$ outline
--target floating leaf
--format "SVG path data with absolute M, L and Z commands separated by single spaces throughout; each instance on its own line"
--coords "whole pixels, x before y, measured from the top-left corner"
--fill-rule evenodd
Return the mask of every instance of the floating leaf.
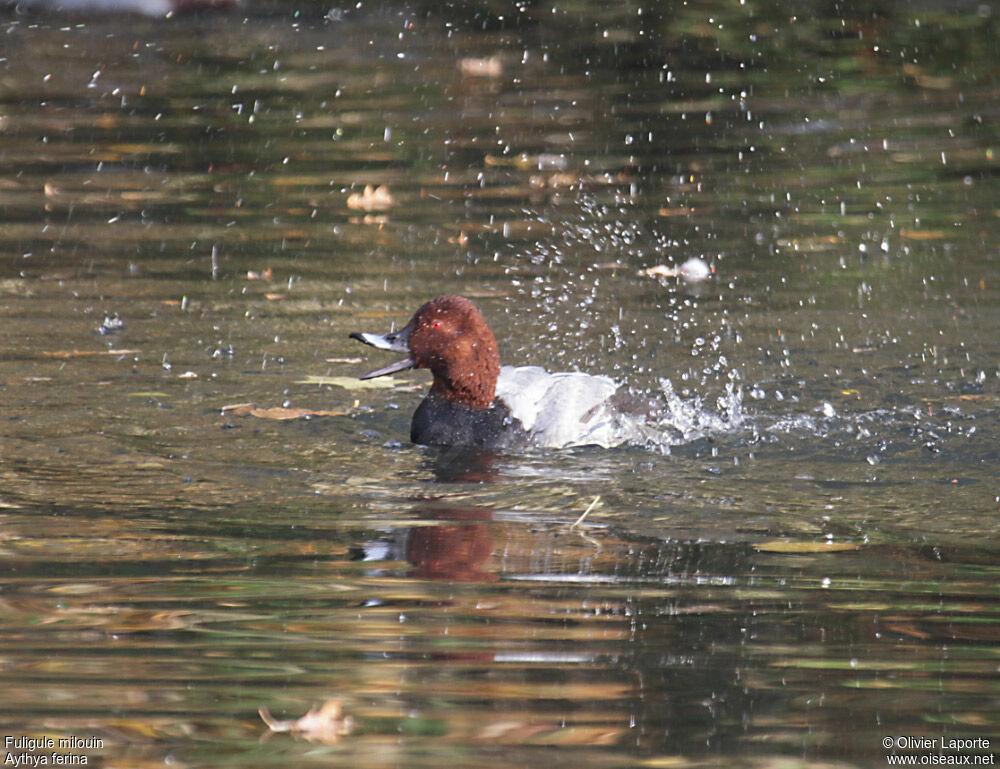
M 672 266 L 661 264 L 637 272 L 640 277 L 665 278 L 681 278 L 690 282 L 695 282 L 706 279 L 712 275 L 715 270 L 698 257 L 692 257 L 679 266 Z
M 529 185 L 534 188 L 541 189 L 548 188 L 552 189 L 572 187 L 583 182 L 579 175 L 571 172 L 557 172 L 546 176 L 538 175 L 534 175 L 529 178 Z
M 905 63 L 902 68 L 904 75 L 919 87 L 931 90 L 948 90 L 955 87 L 955 79 L 947 76 L 931 75 L 924 69 L 915 64 L 909 63 Z
M 383 225 L 387 224 L 389 220 L 387 216 L 380 214 L 377 215 L 368 213 L 361 217 L 349 217 L 348 221 L 354 224 L 377 225 L 380 230 Z
M 229 404 L 221 407 L 221 412 L 224 414 L 240 416 L 248 415 L 253 408 L 256 408 L 256 405 L 252 403 L 239 403 L 237 404 Z
M 780 247 L 802 253 L 809 253 L 829 250 L 843 243 L 842 237 L 831 235 L 804 238 L 788 239 L 781 239 L 776 243 Z
M 934 637 L 927 631 L 917 627 L 911 622 L 886 622 L 881 626 L 884 631 L 922 640 L 929 640 Z
M 47 357 L 63 359 L 78 357 L 105 355 L 121 355 L 138 354 L 140 350 L 124 349 L 105 349 L 103 350 L 76 350 L 46 351 L 40 352 L 42 356 Z
M 384 211 L 394 206 L 396 202 L 387 185 L 382 185 L 375 189 L 372 185 L 366 185 L 361 193 L 352 193 L 348 198 L 346 203 L 349 209 L 369 212 L 376 211 Z
M 32 293 L 28 287 L 27 282 L 22 279 L 2 279 L 0 282 L 0 294 L 6 294 L 30 296 Z
M 308 418 L 318 416 L 338 416 L 347 415 L 347 411 L 336 411 L 300 409 L 281 407 L 262 408 L 250 403 L 224 405 L 221 410 L 222 414 L 233 416 L 252 416 L 258 418 L 285 421 Z
M 860 550 L 860 546 L 852 543 L 800 541 L 776 540 L 754 545 L 755 549 L 762 552 L 801 554 Z
M 639 765 L 648 769 L 672 769 L 690 766 L 690 759 L 678 756 L 662 756 L 660 757 L 654 757 L 642 760 Z
M 508 167 L 523 170 L 552 171 L 566 171 L 569 162 L 564 154 L 542 153 L 535 155 L 531 155 L 527 153 L 521 153 L 515 156 L 495 156 L 487 154 L 484 158 L 486 165 L 496 167 Z
M 484 161 L 487 166 L 500 167 L 513 167 L 523 169 L 528 169 L 532 168 L 534 164 L 532 163 L 531 158 L 526 152 L 515 156 L 507 157 L 496 156 L 488 154 L 484 157 Z
M 350 716 L 343 716 L 340 700 L 330 699 L 317 708 L 311 710 L 299 719 L 291 720 L 279 720 L 273 718 L 267 708 L 260 706 L 258 713 L 271 732 L 286 732 L 309 741 L 332 745 L 339 743 L 341 738 L 350 734 L 354 727 L 354 719 Z
M 899 234 L 902 239 L 919 241 L 943 239 L 947 237 L 947 233 L 939 230 L 920 230 L 900 229 Z
M 982 401 L 987 403 L 991 403 L 1000 401 L 1000 396 L 988 393 L 966 393 L 968 394 L 949 395 L 930 398 L 930 397 L 921 398 L 921 401 L 927 404 L 960 401 Z
M 384 377 L 368 380 L 361 380 L 353 377 L 337 376 L 332 377 L 322 376 L 308 376 L 303 379 L 297 380 L 296 384 L 324 385 L 340 387 L 349 390 L 382 389 L 391 389 L 400 383 L 391 377 Z
M 660 277 L 671 278 L 676 277 L 680 274 L 677 268 L 661 264 L 640 271 L 636 274 L 643 277 Z
M 492 56 L 487 58 L 474 58 L 470 57 L 461 59 L 458 64 L 459 68 L 464 75 L 488 77 L 494 78 L 502 76 L 503 72 L 503 60 L 498 56 Z

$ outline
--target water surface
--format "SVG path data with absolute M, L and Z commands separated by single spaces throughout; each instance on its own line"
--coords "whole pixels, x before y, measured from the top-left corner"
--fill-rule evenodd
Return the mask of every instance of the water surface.
M 987 5 L 968 15 L 906 10 L 838 17 L 704 6 L 565 10 L 533 5 L 517 23 L 481 12 L 385 7 L 347 13 L 281 9 L 161 20 L 4 14 L 0 62 L 0 309 L 6 329 L 0 364 L 0 719 L 8 736 L 99 738 L 103 747 L 75 751 L 104 766 L 588 766 L 885 765 L 885 737 L 997 738 L 1000 297 L 998 271 L 996 20 Z M 444 291 L 472 297 L 496 330 L 504 362 L 609 373 L 637 392 L 670 404 L 673 428 L 651 446 L 491 455 L 409 445 L 409 419 L 428 383 L 426 372 L 406 373 L 369 390 L 355 377 L 389 361 L 347 338 L 350 331 L 398 328 L 422 302 Z M 325 733 L 269 733 L 257 709 L 290 721 L 335 700 L 354 725 Z M 701 284 L 638 274 L 694 256 L 715 269 Z

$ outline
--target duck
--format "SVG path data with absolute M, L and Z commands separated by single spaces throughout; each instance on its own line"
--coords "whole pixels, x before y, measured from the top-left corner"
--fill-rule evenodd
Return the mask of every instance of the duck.
M 581 446 L 615 447 L 629 442 L 638 418 L 630 393 L 610 377 L 579 372 L 549 372 L 539 366 L 501 366 L 496 338 L 482 314 L 468 298 L 444 294 L 422 305 L 404 328 L 388 333 L 353 332 L 349 337 L 374 348 L 401 353 L 405 358 L 360 376 L 363 381 L 415 368 L 430 370 L 433 378 L 430 390 L 413 415 L 410 438 L 414 444 L 432 446 L 462 446 L 488 449 L 565 448 Z

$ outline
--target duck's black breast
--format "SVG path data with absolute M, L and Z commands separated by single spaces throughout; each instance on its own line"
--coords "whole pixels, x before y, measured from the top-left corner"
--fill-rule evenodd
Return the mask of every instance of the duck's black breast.
M 520 420 L 513 416 L 507 406 L 497 400 L 487 409 L 473 409 L 462 406 L 432 393 L 424 399 L 414 414 L 411 426 L 411 442 L 423 445 L 463 446 L 502 449 L 523 448 L 529 446 L 531 441 Z

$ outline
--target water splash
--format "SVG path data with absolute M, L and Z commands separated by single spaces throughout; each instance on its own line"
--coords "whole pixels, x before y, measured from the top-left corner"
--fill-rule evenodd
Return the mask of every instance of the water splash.
M 623 444 L 641 447 L 664 454 L 670 454 L 672 448 L 706 438 L 714 439 L 740 431 L 747 422 L 742 404 L 742 389 L 733 380 L 727 384 L 724 393 L 718 396 L 714 408 L 708 407 L 701 396 L 683 397 L 675 390 L 670 380 L 662 379 L 659 392 L 638 396 L 649 406 L 649 411 L 641 415 L 625 411 L 617 414 L 615 427 Z
M 596 374 L 609 374 L 644 404 L 639 415 L 626 409 L 609 409 L 600 425 L 608 445 L 634 445 L 669 454 L 671 447 L 737 430 L 744 422 L 739 372 L 731 367 L 726 357 L 728 319 L 723 311 L 703 308 L 699 295 L 674 280 L 667 283 L 635 278 L 640 267 L 690 259 L 690 248 L 651 225 L 634 196 L 616 196 L 613 201 L 586 193 L 575 199 L 576 215 L 563 215 L 553 235 L 525 249 L 521 243 L 504 261 L 515 292 L 508 306 L 508 321 L 521 345 L 508 353 L 516 364 L 546 359 L 548 370 L 575 370 Z M 624 295 L 636 295 L 637 301 L 623 301 Z M 678 387 L 662 376 L 668 371 Z

